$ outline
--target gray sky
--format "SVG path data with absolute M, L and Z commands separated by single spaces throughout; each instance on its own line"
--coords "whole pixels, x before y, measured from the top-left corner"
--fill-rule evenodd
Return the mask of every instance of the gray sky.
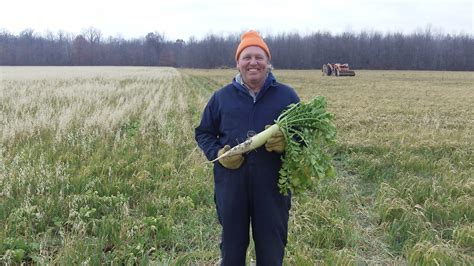
M 199 39 L 210 33 L 222 34 L 237 33 L 254 28 L 264 34 L 270 34 L 296 32 L 304 34 L 320 30 L 338 33 L 346 31 L 359 32 L 363 30 L 369 31 L 410 33 L 424 30 L 429 26 L 433 32 L 474 35 L 473 28 L 473 0 L 361 0 L 355 1 L 333 0 L 274 0 L 268 1 L 246 0 L 127 0 L 86 0 L 76 1 L 54 0 L 2 0 L 0 12 L 0 28 L 16 34 L 28 27 L 42 34 L 47 30 L 54 32 L 61 30 L 76 34 L 87 28 L 92 26 L 100 30 L 104 36 L 120 36 L 126 38 L 143 37 L 149 32 L 164 33 L 166 38 L 172 40 L 179 38 L 186 40 L 192 35 Z

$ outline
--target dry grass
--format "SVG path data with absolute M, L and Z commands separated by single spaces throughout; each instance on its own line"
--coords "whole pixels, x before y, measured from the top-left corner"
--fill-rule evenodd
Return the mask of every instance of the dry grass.
M 452 263 L 450 256 L 454 254 L 456 261 L 472 261 L 471 249 L 465 245 L 473 236 L 469 229 L 473 221 L 473 211 L 465 207 L 473 203 L 472 179 L 474 166 L 474 109 L 470 106 L 474 105 L 474 72 L 389 71 L 357 71 L 357 77 L 324 77 L 318 70 L 278 70 L 274 73 L 280 81 L 292 85 L 304 101 L 323 94 L 328 100 L 328 107 L 336 116 L 338 139 L 334 152 L 339 174 L 337 178 L 323 185 L 320 190 L 295 198 L 292 216 L 287 260 L 290 264 L 327 262 L 362 262 L 374 264 L 427 263 Z M 189 71 L 194 75 L 211 78 L 220 84 L 226 83 L 234 74 L 235 70 L 217 71 Z M 419 257 L 430 244 L 443 250 L 432 256 Z
M 2 127 L 0 153 L 0 262 L 11 262 L 67 264 L 142 263 L 212 263 L 218 260 L 219 227 L 216 220 L 212 195 L 211 169 L 194 143 L 193 130 L 212 91 L 229 82 L 236 70 L 203 70 L 132 67 L 1 67 L 0 72 L 0 123 Z M 321 94 L 328 99 L 328 107 L 336 116 L 338 139 L 332 151 L 338 171 L 337 178 L 322 181 L 316 190 L 294 197 L 286 262 L 290 265 L 339 264 L 472 264 L 473 223 L 474 115 L 474 74 L 470 72 L 357 71 L 357 77 L 349 78 L 322 77 L 320 71 L 275 70 L 275 75 L 281 81 L 294 87 L 304 101 Z

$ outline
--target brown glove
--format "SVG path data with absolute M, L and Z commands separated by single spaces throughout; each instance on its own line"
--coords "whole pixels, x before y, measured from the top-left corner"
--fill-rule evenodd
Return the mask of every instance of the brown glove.
M 238 169 L 242 164 L 244 160 L 244 157 L 240 154 L 238 155 L 236 155 L 227 157 L 220 159 L 219 158 L 219 163 L 226 168 L 231 169 Z M 223 148 L 218 151 L 218 156 L 222 155 L 222 154 L 231 149 L 229 145 L 225 145 Z
M 272 152 L 273 151 L 279 153 L 283 153 L 283 152 L 285 149 L 285 139 L 283 134 L 280 130 L 277 132 L 273 133 L 273 134 L 270 139 L 269 138 L 265 144 L 265 147 L 268 152 Z M 266 130 L 269 126 L 270 128 L 270 125 L 266 125 L 265 128 Z

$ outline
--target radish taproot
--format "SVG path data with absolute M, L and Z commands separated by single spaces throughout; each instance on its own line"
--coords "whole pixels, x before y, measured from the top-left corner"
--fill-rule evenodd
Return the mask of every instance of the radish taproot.
M 289 190 L 300 193 L 315 183 L 313 182 L 324 177 L 329 177 L 334 175 L 334 170 L 331 157 L 325 152 L 325 146 L 335 141 L 336 129 L 333 123 L 333 115 L 325 110 L 326 106 L 325 98 L 321 96 L 317 96 L 307 103 L 301 102 L 289 105 L 287 109 L 278 117 L 274 124 L 263 131 L 255 135 L 210 162 L 214 162 L 222 158 L 233 156 L 251 151 L 263 146 L 272 135 L 280 130 L 283 134 L 286 142 L 285 151 L 282 158 L 282 167 L 279 172 L 280 176 L 278 184 L 281 193 L 286 195 Z

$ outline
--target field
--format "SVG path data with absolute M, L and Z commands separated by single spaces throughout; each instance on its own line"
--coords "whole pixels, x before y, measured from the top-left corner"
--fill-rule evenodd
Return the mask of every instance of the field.
M 191 264 L 212 264 L 219 260 L 219 227 L 213 203 L 212 165 L 206 163 L 194 140 L 194 128 L 199 121 L 201 112 L 212 92 L 230 81 L 237 70 L 205 70 L 127 67 L 0 67 L 0 96 L 1 147 L 0 152 L 0 263 L 77 264 L 132 264 L 136 263 Z M 474 72 L 357 71 L 357 77 L 349 78 L 322 77 L 320 70 L 306 71 L 274 70 L 276 77 L 294 88 L 304 101 L 321 94 L 327 98 L 329 111 L 335 114 L 338 133 L 337 142 L 331 149 L 337 171 L 337 177 L 321 181 L 315 189 L 294 197 L 290 217 L 289 240 L 284 261 L 288 265 L 341 264 L 474 264 Z M 249 257 L 255 258 L 253 248 L 249 248 Z

